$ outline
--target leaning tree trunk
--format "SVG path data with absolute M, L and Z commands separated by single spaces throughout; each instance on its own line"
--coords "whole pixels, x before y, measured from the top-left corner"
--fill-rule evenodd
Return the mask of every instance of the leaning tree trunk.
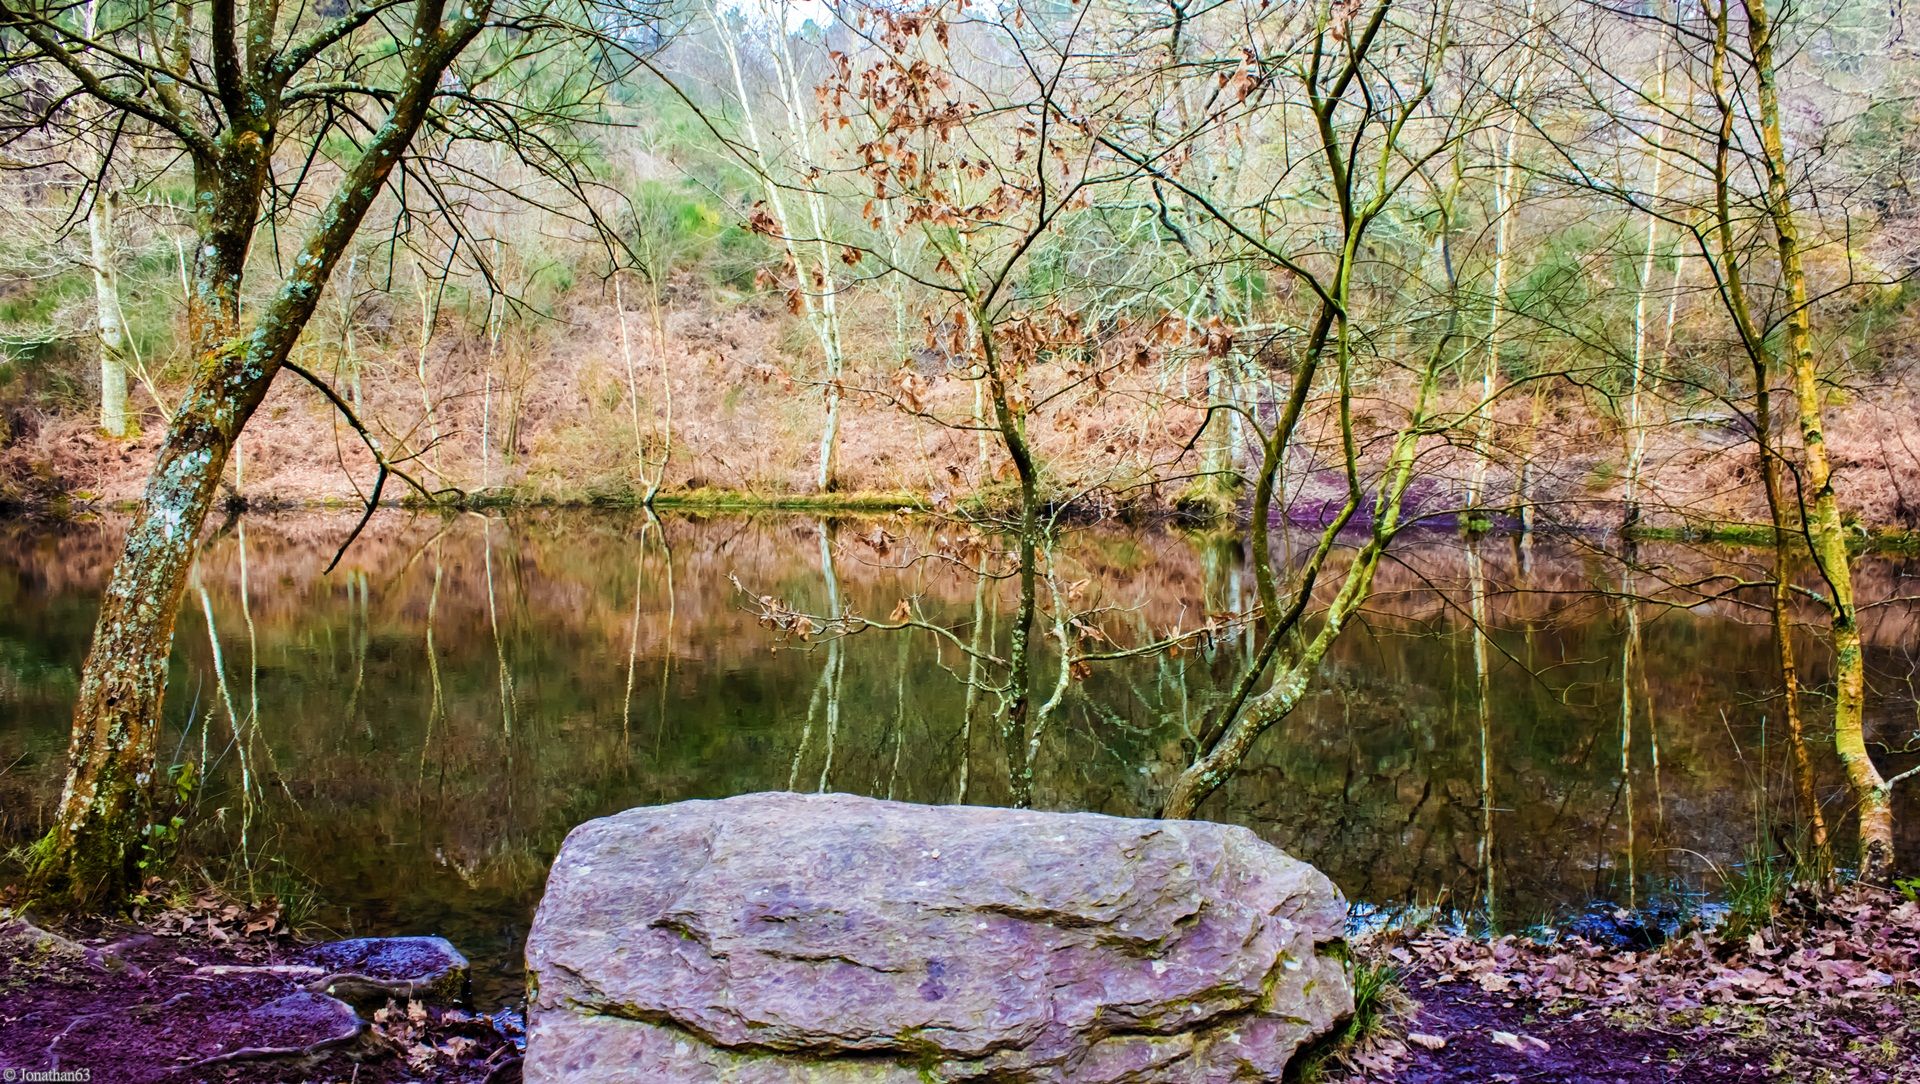
M 1289 717 L 1307 695 L 1327 653 L 1370 596 L 1375 574 L 1397 530 L 1436 376 L 1440 348 L 1431 355 L 1409 423 L 1397 433 L 1373 505 L 1374 527 L 1353 558 L 1339 587 L 1323 613 L 1321 627 L 1295 653 L 1261 693 L 1223 707 L 1221 725 L 1171 784 L 1160 816 L 1170 819 L 1187 819 L 1238 770 L 1261 733 Z M 1352 490 L 1342 511 L 1323 532 L 1296 591 L 1291 617 L 1296 619 L 1310 601 L 1319 570 L 1342 530 L 1359 506 L 1360 494 Z M 1240 679 L 1240 695 L 1265 671 L 1293 620 L 1280 616 L 1270 576 L 1262 575 L 1263 608 L 1276 623 L 1264 648 Z M 1291 426 L 1289 421 L 1269 439 L 1261 468 L 1263 483 L 1276 474 Z M 1263 514 L 1257 513 L 1252 526 L 1261 563 L 1267 548 L 1262 538 L 1270 528 Z M 1340 349 L 1347 350 L 1342 327 Z M 1264 498 L 1256 493 L 1256 510 Z M 1451 327 L 1441 346 L 1451 337 Z
M 254 403 L 264 391 L 265 378 L 247 381 L 235 364 L 216 362 L 205 367 L 170 429 L 104 598 L 75 708 L 68 777 L 55 830 L 44 842 L 46 888 L 79 899 L 113 900 L 137 886 L 149 789 L 155 768 L 156 742 L 175 619 L 194 559 L 200 530 L 242 422 L 252 407 L 237 411 L 219 384 L 235 378 Z
M 235 141 L 220 159 L 197 165 L 199 220 L 192 293 L 187 302 L 196 375 L 170 425 L 106 589 L 74 708 L 67 776 L 55 827 L 38 845 L 32 879 L 36 894 L 83 904 L 115 903 L 138 887 L 156 765 L 157 739 L 175 622 L 197 548 L 198 536 L 241 426 L 264 394 L 272 372 L 257 364 L 253 352 L 230 344 L 237 326 L 239 289 L 266 167 L 265 140 Z
M 157 739 L 174 626 L 205 518 L 235 443 L 314 312 L 325 285 L 391 170 L 426 116 L 442 74 L 480 28 L 480 16 L 472 15 L 417 42 L 404 87 L 386 121 L 342 178 L 290 272 L 244 331 L 238 321 L 242 278 L 275 140 L 271 111 L 244 113 L 195 163 L 198 242 L 188 316 L 196 373 L 170 425 L 109 583 L 82 675 L 73 720 L 67 778 L 55 824 L 35 847 L 29 887 L 34 898 L 77 907 L 117 907 L 138 886 L 151 793 L 155 782 Z

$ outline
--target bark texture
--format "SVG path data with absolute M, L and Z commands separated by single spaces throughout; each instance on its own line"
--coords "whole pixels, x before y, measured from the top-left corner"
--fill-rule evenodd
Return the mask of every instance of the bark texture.
M 41 899 L 80 907 L 117 907 L 140 883 L 156 774 L 157 739 L 176 616 L 186 588 L 200 533 L 235 444 L 311 317 L 334 267 L 430 108 L 443 72 L 484 24 L 484 4 L 442 26 L 439 4 L 422 4 L 416 12 L 416 34 L 391 111 L 325 206 L 285 280 L 243 328 L 240 317 L 241 287 L 277 135 L 280 91 L 263 47 L 245 73 L 222 66 L 221 82 L 235 88 L 224 130 L 194 140 L 196 247 L 187 319 L 196 372 L 160 448 L 144 495 L 108 584 L 76 700 L 65 785 L 55 824 L 35 848 L 30 888 Z M 228 25 L 223 40 L 230 47 L 237 29 Z

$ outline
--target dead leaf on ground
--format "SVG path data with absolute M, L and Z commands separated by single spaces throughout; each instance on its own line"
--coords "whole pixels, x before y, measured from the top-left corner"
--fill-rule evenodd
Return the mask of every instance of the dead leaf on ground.
M 1545 1052 L 1551 1049 L 1550 1044 L 1533 1036 L 1496 1030 L 1490 1032 L 1490 1040 L 1494 1043 L 1521 1053 Z

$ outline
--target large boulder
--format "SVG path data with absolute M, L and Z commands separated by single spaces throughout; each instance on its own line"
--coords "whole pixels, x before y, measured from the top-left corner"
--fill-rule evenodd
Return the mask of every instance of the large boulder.
M 531 993 L 527 1082 L 802 1084 L 960 1082 L 1199 1082 L 1277 1080 L 1293 1053 L 1352 1011 L 1352 995 L 1341 961 L 1326 951 L 1342 938 L 1346 904 L 1325 876 L 1237 827 L 1207 823 L 887 802 L 845 795 L 761 794 L 632 810 L 576 827 L 558 855 L 526 946 Z

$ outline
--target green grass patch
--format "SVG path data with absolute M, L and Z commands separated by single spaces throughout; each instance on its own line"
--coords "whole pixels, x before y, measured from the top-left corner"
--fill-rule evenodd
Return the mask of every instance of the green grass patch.
M 1771 547 L 1773 543 L 1773 528 L 1767 524 L 1714 521 L 1702 521 L 1679 526 L 1640 526 L 1627 531 L 1628 537 L 1645 541 L 1706 542 L 1755 547 Z M 1847 527 L 1849 548 L 1856 553 L 1920 553 L 1920 531 L 1902 527 L 1870 527 L 1850 523 Z M 1804 535 L 1796 529 L 1790 532 L 1795 548 L 1805 549 Z
M 904 491 L 877 492 L 777 493 L 772 494 L 708 488 L 658 493 L 653 502 L 654 508 L 696 511 L 814 511 L 881 513 L 926 510 L 927 502 L 924 496 Z M 636 505 L 642 502 L 639 494 L 631 496 L 630 503 Z
M 1342 950 L 1341 954 L 1353 994 L 1354 1010 L 1344 1025 L 1297 1055 L 1287 1071 L 1286 1079 L 1294 1084 L 1311 1084 L 1324 1079 L 1330 1066 L 1346 1055 L 1385 1033 L 1393 1020 L 1407 1011 L 1411 1002 L 1402 985 L 1403 972 L 1388 961 L 1363 959 Z
M 1793 882 L 1793 872 L 1786 861 L 1756 847 L 1750 850 L 1746 860 L 1727 871 L 1724 888 L 1728 910 L 1727 929 L 1730 936 L 1741 937 L 1770 926 Z

